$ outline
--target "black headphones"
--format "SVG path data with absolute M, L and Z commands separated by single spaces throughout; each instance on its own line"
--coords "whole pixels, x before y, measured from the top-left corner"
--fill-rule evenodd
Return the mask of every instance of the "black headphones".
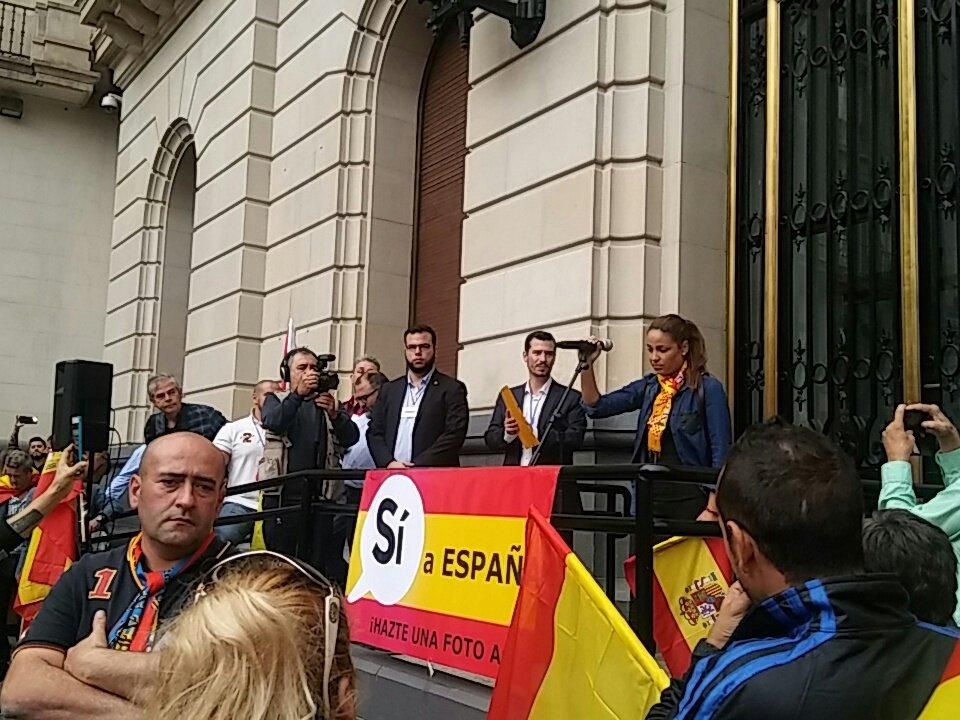
M 298 347 L 287 352 L 281 362 L 279 370 L 281 380 L 286 383 L 291 382 L 290 377 L 290 369 L 289 364 L 291 359 L 298 354 L 309 354 L 319 361 L 318 355 L 308 348 L 304 347 Z

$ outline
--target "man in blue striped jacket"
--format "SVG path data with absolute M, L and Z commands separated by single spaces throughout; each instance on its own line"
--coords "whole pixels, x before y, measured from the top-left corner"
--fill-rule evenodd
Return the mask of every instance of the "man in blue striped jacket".
M 776 419 L 750 429 L 732 449 L 718 484 L 716 503 L 727 549 L 738 581 L 732 587 L 709 638 L 698 645 L 689 672 L 666 689 L 647 718 L 845 719 L 849 720 L 917 718 L 942 682 L 960 669 L 960 647 L 956 631 L 920 623 L 908 610 L 908 595 L 893 575 L 867 574 L 863 571 L 862 529 L 863 503 L 859 480 L 850 459 L 821 434 Z

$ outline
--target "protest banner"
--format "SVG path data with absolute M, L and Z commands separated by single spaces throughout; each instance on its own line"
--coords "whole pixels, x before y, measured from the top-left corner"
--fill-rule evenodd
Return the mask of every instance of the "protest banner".
M 503 645 L 516 601 L 522 569 L 526 519 L 531 506 L 547 517 L 551 511 L 559 467 L 497 467 L 370 471 L 366 477 L 352 549 L 346 595 L 353 641 L 493 678 L 497 675 Z

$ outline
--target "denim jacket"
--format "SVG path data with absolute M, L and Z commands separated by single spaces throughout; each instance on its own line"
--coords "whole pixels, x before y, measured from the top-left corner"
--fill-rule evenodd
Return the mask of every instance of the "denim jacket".
M 684 385 L 674 398 L 668 424 L 679 456 L 684 465 L 707 467 L 719 467 L 723 464 L 732 441 L 731 422 L 726 394 L 721 382 L 709 374 L 703 374 L 698 390 Z M 595 406 L 583 405 L 587 416 L 594 419 L 614 416 L 639 409 L 637 434 L 634 443 L 634 462 L 646 461 L 643 440 L 647 422 L 651 414 L 654 401 L 660 390 L 659 382 L 654 372 L 623 387 L 601 396 Z

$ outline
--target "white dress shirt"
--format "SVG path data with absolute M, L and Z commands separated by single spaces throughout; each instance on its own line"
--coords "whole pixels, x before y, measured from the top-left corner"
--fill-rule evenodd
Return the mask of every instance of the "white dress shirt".
M 398 461 L 408 463 L 412 461 L 413 449 L 413 433 L 423 395 L 432 380 L 435 370 L 431 369 L 421 380 L 419 384 L 413 384 L 408 371 L 406 390 L 400 417 L 394 451 L 394 459 Z
M 532 394 L 529 381 L 524 386 L 523 400 L 521 408 L 525 419 L 531 427 L 535 435 L 539 440 L 539 423 L 543 408 L 552 383 L 552 377 L 548 379 L 538 392 Z M 524 448 L 521 455 L 520 465 L 529 467 L 535 448 Z M 504 440 L 508 443 L 513 442 L 518 436 L 504 432 Z

